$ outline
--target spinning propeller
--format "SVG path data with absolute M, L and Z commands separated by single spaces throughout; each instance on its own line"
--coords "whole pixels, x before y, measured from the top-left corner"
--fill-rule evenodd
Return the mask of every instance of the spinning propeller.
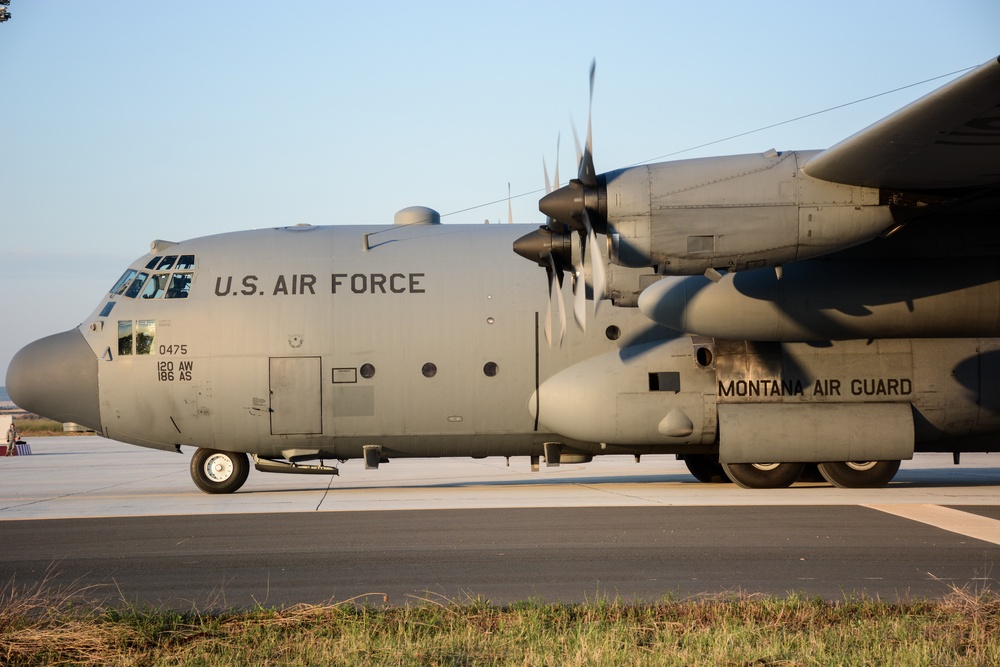
M 515 241 L 513 248 L 516 253 L 546 268 L 549 286 L 549 302 L 544 330 L 547 342 L 552 343 L 552 301 L 557 299 L 560 318 L 559 344 L 563 341 L 566 325 L 565 306 L 563 302 L 561 288 L 564 271 L 568 269 L 573 271 L 574 307 L 574 318 L 582 330 L 586 331 L 586 262 L 588 251 L 591 257 L 591 275 L 595 315 L 606 290 L 605 257 L 601 251 L 597 236 L 597 227 L 606 232 L 607 223 L 602 214 L 606 207 L 602 201 L 606 196 L 606 188 L 596 174 L 593 157 L 592 128 L 592 106 L 596 60 L 590 68 L 590 95 L 585 149 L 581 152 L 578 138 L 574 129 L 578 165 L 577 177 L 563 187 L 559 186 L 558 165 L 558 144 L 554 187 L 550 185 L 547 169 L 544 163 L 546 194 L 539 202 L 539 210 L 547 215 L 545 225 Z M 573 231 L 579 235 L 580 246 L 579 263 L 573 261 Z

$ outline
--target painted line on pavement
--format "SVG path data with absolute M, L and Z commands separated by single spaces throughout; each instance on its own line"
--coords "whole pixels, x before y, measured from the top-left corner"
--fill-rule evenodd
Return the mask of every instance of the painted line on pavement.
M 860 506 L 911 520 L 965 536 L 1000 545 L 1000 521 L 954 509 L 932 504 L 864 504 Z

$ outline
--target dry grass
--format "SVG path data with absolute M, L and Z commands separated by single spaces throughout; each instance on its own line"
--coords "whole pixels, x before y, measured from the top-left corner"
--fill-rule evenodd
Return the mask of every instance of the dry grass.
M 892 603 L 864 598 L 832 602 L 797 597 L 779 598 L 738 595 L 644 604 L 605 600 L 576 605 L 524 602 L 502 607 L 475 598 L 459 603 L 418 600 L 406 607 L 373 606 L 368 597 L 323 605 L 299 605 L 288 608 L 208 613 L 145 610 L 88 599 L 88 590 L 19 590 L 11 584 L 0 595 L 0 663 L 14 667 L 25 665 L 502 665 L 730 665 L 734 666 L 851 665 L 1000 665 L 1000 597 L 958 588 L 943 600 Z

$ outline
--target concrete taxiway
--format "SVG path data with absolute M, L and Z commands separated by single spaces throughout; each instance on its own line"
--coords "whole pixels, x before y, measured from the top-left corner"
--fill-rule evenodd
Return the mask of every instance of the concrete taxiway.
M 371 471 L 355 460 L 342 465 L 340 478 L 252 473 L 240 493 L 214 497 L 196 490 L 188 475 L 189 454 L 175 455 L 84 436 L 30 440 L 34 455 L 0 460 L 0 583 L 94 586 L 111 598 L 177 607 L 322 602 L 376 592 L 375 600 L 399 604 L 422 597 L 480 595 L 497 602 L 535 597 L 568 602 L 606 594 L 638 599 L 735 592 L 822 595 L 876 595 L 890 599 L 945 596 L 953 587 L 980 590 L 996 586 L 994 567 L 1000 556 L 1000 456 L 964 455 L 961 466 L 953 466 L 950 455 L 920 455 L 903 466 L 895 481 L 885 489 L 845 490 L 812 483 L 775 491 L 747 491 L 731 485 L 701 485 L 670 456 L 597 458 L 592 464 L 530 470 L 527 459 L 485 459 L 397 460 Z

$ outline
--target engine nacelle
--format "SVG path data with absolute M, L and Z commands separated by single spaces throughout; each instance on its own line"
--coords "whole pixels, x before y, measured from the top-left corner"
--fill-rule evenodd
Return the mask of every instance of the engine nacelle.
M 816 152 L 771 153 L 675 161 L 611 171 L 598 177 L 597 202 L 599 218 L 606 220 L 610 260 L 625 267 L 656 266 L 662 274 L 693 275 L 711 268 L 742 270 L 772 266 L 826 254 L 871 240 L 895 224 L 888 206 L 881 204 L 879 190 L 820 181 L 807 176 L 800 169 Z

